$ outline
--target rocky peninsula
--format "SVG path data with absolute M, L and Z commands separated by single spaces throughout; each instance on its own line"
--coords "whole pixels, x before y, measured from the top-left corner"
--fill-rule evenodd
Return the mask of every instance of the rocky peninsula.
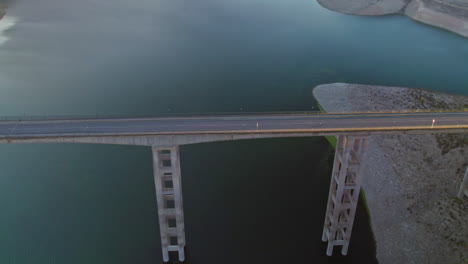
M 8 4 L 10 3 L 10 0 L 0 0 L 0 20 L 4 17 L 7 11 Z
M 346 14 L 374 16 L 394 14 L 404 14 L 417 21 L 445 29 L 454 32 L 463 36 L 468 37 L 468 0 L 316 0 L 320 5 L 328 9 Z
M 7 10 L 6 6 L 2 5 L 1 3 L 0 6 L 0 20 L 3 18 L 6 13 L 6 8 Z
M 455 264 L 468 263 L 468 202 L 458 199 L 457 195 L 468 160 L 468 134 L 427 134 L 425 135 L 393 135 L 371 136 L 368 159 L 362 186 L 366 196 L 377 247 L 377 257 L 380 264 L 406 263 L 404 264 L 434 263 Z M 468 108 L 468 97 L 438 93 L 424 90 L 396 87 L 384 87 L 338 83 L 321 85 L 315 88 L 313 94 L 323 108 L 328 112 L 396 110 L 409 109 L 453 109 Z

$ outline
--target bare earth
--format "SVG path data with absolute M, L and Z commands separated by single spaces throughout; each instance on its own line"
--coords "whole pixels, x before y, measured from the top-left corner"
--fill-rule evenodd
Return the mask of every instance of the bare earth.
M 316 0 L 319 4 L 328 9 L 346 14 L 375 16 L 393 14 L 404 14 L 415 20 L 451 31 L 466 37 L 468 37 L 468 0 Z
M 377 258 L 381 264 L 391 264 L 398 263 L 411 264 L 430 263 L 457 264 L 468 263 L 468 202 L 459 200 L 456 196 L 468 161 L 468 134 L 432 135 L 388 135 L 371 137 L 367 166 L 363 182 L 363 188 L 366 195 L 377 246 Z M 388 110 L 445 108 L 450 109 L 468 108 L 468 97 L 444 94 L 416 89 L 335 83 L 317 86 L 312 93 L 327 112 Z

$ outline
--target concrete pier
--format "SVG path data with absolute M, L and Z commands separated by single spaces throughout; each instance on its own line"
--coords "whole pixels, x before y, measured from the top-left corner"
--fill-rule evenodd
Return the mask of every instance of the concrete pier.
M 168 147 L 153 147 L 153 161 L 154 177 L 158 209 L 160 232 L 163 258 L 164 262 L 169 262 L 169 252 L 172 251 L 178 252 L 179 261 L 185 261 L 185 240 L 184 219 L 181 180 L 181 175 L 179 153 L 179 146 L 170 146 Z
M 468 197 L 468 165 L 465 172 L 464 178 L 461 184 L 460 189 L 458 193 L 458 198 L 463 199 L 461 198 Z
M 322 238 L 324 242 L 328 241 L 328 245 L 326 254 L 331 257 L 335 246 L 342 246 L 341 255 L 347 255 L 355 214 L 359 196 L 364 165 L 363 163 L 366 158 L 368 143 L 368 137 L 339 136 L 336 148 L 328 201 Z

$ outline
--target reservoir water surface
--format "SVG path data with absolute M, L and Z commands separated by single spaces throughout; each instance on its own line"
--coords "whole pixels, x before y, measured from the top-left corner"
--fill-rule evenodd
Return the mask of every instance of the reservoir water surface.
M 290 111 L 316 111 L 311 91 L 319 83 L 342 82 L 423 88 L 449 93 L 468 94 L 468 40 L 448 32 L 420 24 L 402 16 L 368 17 L 347 16 L 323 9 L 314 0 L 202 0 L 198 1 L 166 0 L 103 1 L 99 0 L 22 0 L 12 6 L 0 24 L 0 115 L 97 115 L 161 114 L 207 112 Z M 181 147 L 181 161 L 189 263 L 375 263 L 375 250 L 365 208 L 360 204 L 348 257 L 327 258 L 320 239 L 330 176 L 329 160 L 332 150 L 323 138 L 299 138 L 202 144 Z M 0 263 L 161 263 L 161 257 L 150 149 L 144 147 L 79 145 L 0 145 Z

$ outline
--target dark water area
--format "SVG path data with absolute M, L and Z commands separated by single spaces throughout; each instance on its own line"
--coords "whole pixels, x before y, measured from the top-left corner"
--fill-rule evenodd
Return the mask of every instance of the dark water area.
M 311 93 L 312 88 L 321 83 L 340 82 L 416 87 L 468 95 L 468 41 L 454 34 L 416 23 L 404 17 L 390 16 L 377 18 L 346 16 L 325 10 L 312 0 L 235 0 L 204 0 L 193 2 L 178 0 L 93 1 L 49 0 L 23 0 L 12 6 L 4 20 L 0 21 L 0 115 L 162 114 L 180 112 L 302 111 L 316 110 Z M 375 247 L 363 203 L 359 204 L 348 257 L 325 257 L 325 244 L 320 241 L 331 171 L 329 163 L 333 153 L 325 138 L 254 140 L 181 146 L 181 160 L 188 263 L 375 263 Z M 0 263 L 28 264 L 69 263 L 162 263 L 150 150 L 146 147 L 101 145 L 45 144 L 0 145 Z
M 326 140 L 318 138 L 251 140 L 182 146 L 181 152 L 188 263 L 261 263 L 375 263 L 375 248 L 363 202 L 359 203 L 353 235 L 348 256 L 325 257 L 326 244 L 321 242 L 321 237 L 331 171 L 333 151 Z M 0 200 L 2 204 L 0 262 L 6 263 L 162 263 L 152 170 L 150 149 L 145 147 L 77 145 L 3 145 L 0 158 L 4 163 L 0 185 L 2 189 Z
M 182 148 L 181 153 L 187 159 L 182 169 L 185 177 L 184 185 L 188 185 L 193 189 L 186 191 L 184 205 L 188 215 L 186 224 L 187 236 L 202 238 L 204 242 L 190 245 L 188 251 L 191 263 L 214 263 L 220 260 L 225 263 L 373 263 L 375 248 L 372 244 L 372 239 L 362 202 L 358 211 L 359 224 L 353 229 L 358 235 L 353 237 L 352 246 L 353 253 L 346 257 L 336 257 L 330 258 L 325 256 L 325 243 L 321 242 L 323 219 L 326 207 L 330 177 L 331 173 L 329 161 L 333 159 L 333 152 L 324 138 L 310 138 L 306 139 L 295 139 L 253 140 L 238 142 L 226 142 Z M 210 167 L 204 164 L 203 160 L 209 161 Z M 210 190 L 208 196 L 204 190 Z

